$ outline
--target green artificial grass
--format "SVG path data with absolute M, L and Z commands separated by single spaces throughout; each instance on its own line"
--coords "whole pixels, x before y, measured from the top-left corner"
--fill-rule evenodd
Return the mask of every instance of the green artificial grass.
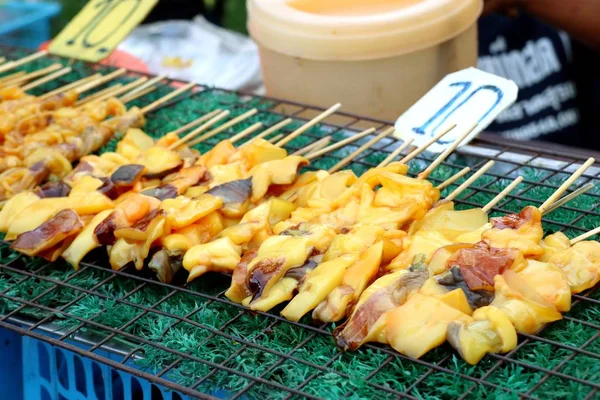
M 198 384 L 196 389 L 207 394 L 219 389 L 231 394 L 244 389 L 246 398 L 284 399 L 288 393 L 277 388 L 228 371 L 213 368 L 214 364 L 318 397 L 329 398 L 396 398 L 395 392 L 405 392 L 415 397 L 429 399 L 454 399 L 468 392 L 467 398 L 516 399 L 538 385 L 532 396 L 546 399 L 583 398 L 592 394 L 593 387 L 564 376 L 600 383 L 600 364 L 597 358 L 534 339 L 519 338 L 522 345 L 510 354 L 511 362 L 490 355 L 475 366 L 468 365 L 446 344 L 417 361 L 393 355 L 387 347 L 367 346 L 357 352 L 341 354 L 335 347 L 330 333 L 334 325 L 315 329 L 297 326 L 288 322 L 243 311 L 239 306 L 229 303 L 221 293 L 229 286 L 229 278 L 211 273 L 185 287 L 192 293 L 180 292 L 152 283 L 147 283 L 91 265 L 77 273 L 62 261 L 46 267 L 43 261 L 22 256 L 0 245 L 0 261 L 10 266 L 0 270 L 0 313 L 4 315 L 18 309 L 19 313 L 39 319 L 47 317 L 65 331 L 77 329 L 81 318 L 91 320 L 96 324 L 86 324 L 76 332 L 96 334 L 101 338 L 110 334 L 109 328 L 117 328 L 142 340 L 118 334 L 110 342 L 140 348 L 134 363 L 140 368 L 153 374 L 176 362 L 163 377 L 186 386 Z M 232 93 L 208 89 L 171 107 L 161 109 L 149 116 L 144 130 L 154 137 L 158 137 L 218 107 L 231 109 L 233 117 L 255 107 L 262 112 L 199 145 L 199 151 L 206 151 L 219 141 L 259 121 L 268 126 L 285 117 L 269 111 L 275 104 L 268 100 L 238 96 Z M 600 342 L 595 339 L 600 323 L 600 308 L 584 300 L 574 304 L 566 319 L 549 325 L 540 335 L 545 339 L 573 347 L 582 347 L 595 354 L 600 353 Z M 526 181 L 559 185 L 567 175 L 562 173 L 551 177 L 551 172 L 530 167 L 514 168 L 515 164 L 504 162 L 498 164 L 458 197 L 468 202 L 456 204 L 459 209 L 485 204 L 517 176 L 522 174 Z M 578 219 L 583 212 L 560 208 L 546 217 L 545 226 L 549 233 L 563 228 L 560 224 L 574 221 L 579 230 L 565 230 L 572 237 L 600 224 L 600 216 L 590 214 Z M 516 190 L 524 200 L 509 197 L 500 203 L 502 211 L 518 211 L 527 204 L 539 205 L 555 188 L 522 182 Z M 481 165 L 482 159 L 474 156 L 454 155 L 429 176 L 434 183 L 440 183 L 467 165 Z M 328 169 L 369 139 L 357 142 L 314 161 L 312 168 Z M 376 164 L 385 158 L 386 153 L 374 151 L 362 156 L 348 166 L 357 174 L 365 172 L 368 164 Z M 80 63 L 73 63 L 74 72 L 61 81 L 39 88 L 40 93 L 91 73 L 90 67 Z M 595 197 L 584 195 L 567 204 L 572 208 L 591 211 L 598 204 Z M 410 163 L 410 173 L 415 174 L 427 166 L 434 155 L 426 154 Z M 164 87 L 132 104 L 140 106 L 160 97 L 170 90 Z M 332 127 L 315 126 L 308 133 L 318 138 L 329 134 Z M 305 146 L 311 139 L 305 134 L 290 142 L 291 149 Z M 36 299 L 34 303 L 61 312 L 55 312 L 32 306 L 22 307 L 20 300 Z M 51 60 L 41 60 L 26 66 L 29 71 L 50 64 Z M 446 196 L 466 179 L 462 178 L 442 192 Z M 87 260 L 102 262 L 103 255 L 95 251 Z M 113 150 L 118 140 L 113 138 L 101 151 Z M 554 369 L 564 375 L 545 378 L 547 370 Z M 283 131 L 290 132 L 301 124 L 300 119 Z M 594 291 L 589 297 L 600 301 L 600 293 Z M 339 141 L 345 135 L 338 131 L 333 137 Z M 27 277 L 26 273 L 33 271 L 41 278 Z M 308 316 L 300 322 L 313 326 Z M 176 356 L 169 349 L 192 358 Z M 153 307 L 156 311 L 145 311 L 142 307 Z M 206 296 L 219 296 L 217 302 Z M 271 312 L 278 316 L 279 307 Z

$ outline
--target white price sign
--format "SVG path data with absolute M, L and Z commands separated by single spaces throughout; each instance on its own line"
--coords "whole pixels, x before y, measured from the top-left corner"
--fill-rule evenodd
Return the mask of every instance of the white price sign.
M 491 124 L 498 115 L 516 101 L 518 93 L 518 88 L 514 82 L 480 70 L 475 68 L 469 68 L 448 75 L 397 120 L 395 124 L 395 136 L 403 139 L 414 138 L 414 144 L 418 146 L 425 143 L 450 124 L 455 124 L 459 126 L 476 121 L 478 125 L 460 145 L 466 144 Z M 432 152 L 440 152 L 447 148 L 463 133 L 463 129 L 454 129 L 429 148 Z

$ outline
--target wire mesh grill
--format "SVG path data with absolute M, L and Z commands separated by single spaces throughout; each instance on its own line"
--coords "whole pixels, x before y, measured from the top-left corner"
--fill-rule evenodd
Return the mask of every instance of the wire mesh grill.
M 4 242 L 0 247 L 0 327 L 37 338 L 186 394 L 208 399 L 215 390 L 225 390 L 228 398 L 374 398 L 479 398 L 483 397 L 562 398 L 574 396 L 587 399 L 596 398 L 600 387 L 600 294 L 593 290 L 574 296 L 572 311 L 536 335 L 521 335 L 518 347 L 506 355 L 489 355 L 474 367 L 465 363 L 445 344 L 418 360 L 409 359 L 382 345 L 368 344 L 355 353 L 339 353 L 331 338 L 332 325 L 315 325 L 306 318 L 297 323 L 281 318 L 278 307 L 269 313 L 251 312 L 223 296 L 230 278 L 214 273 L 185 286 L 181 277 L 172 284 L 161 283 L 146 271 L 136 271 L 133 267 L 112 272 L 102 252 L 92 253 L 76 272 L 63 262 L 51 263 L 13 253 Z M 457 209 L 483 205 L 518 175 L 524 175 L 524 181 L 494 209 L 494 214 L 518 211 L 526 204 L 540 205 L 586 157 L 553 149 L 541 150 L 506 141 L 480 139 L 453 155 L 430 176 L 438 184 L 468 164 L 474 171 L 491 159 L 497 161 L 493 168 L 457 198 Z M 316 107 L 200 86 L 199 92 L 168 104 L 149 116 L 145 131 L 157 137 L 217 107 L 230 109 L 234 117 L 256 106 L 259 114 L 200 145 L 200 151 L 258 121 L 271 125 L 290 115 L 296 123 L 284 131 L 288 132 L 323 110 Z M 600 190 L 595 188 L 544 218 L 544 227 L 550 231 L 562 230 L 573 237 L 600 224 Z M 292 152 L 329 134 L 336 141 L 369 127 L 385 128 L 388 123 L 339 112 L 288 144 Z M 348 167 L 360 174 L 379 163 L 400 144 L 388 137 L 355 159 Z M 367 137 L 314 161 L 312 168 L 329 168 L 371 138 Z M 72 64 L 74 72 L 39 90 L 45 91 L 90 74 L 97 66 L 77 62 Z M 593 167 L 577 181 L 572 190 L 598 180 L 600 169 Z M 411 176 L 425 168 L 434 155 L 426 153 L 410 163 Z M 123 355 L 121 362 L 110 361 L 95 352 L 108 348 Z M 136 102 L 143 105 L 169 90 L 166 86 Z M 24 52 L 0 47 L 0 55 L 18 59 Z M 44 59 L 24 67 L 31 69 L 57 61 Z M 444 190 L 445 195 L 460 184 L 460 180 Z M 115 140 L 103 149 L 114 148 Z

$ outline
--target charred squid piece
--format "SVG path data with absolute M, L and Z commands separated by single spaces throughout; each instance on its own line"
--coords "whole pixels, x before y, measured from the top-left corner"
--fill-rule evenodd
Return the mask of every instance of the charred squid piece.
M 161 249 L 154 254 L 149 262 L 148 266 L 156 275 L 159 280 L 164 283 L 171 283 L 174 277 L 183 267 L 183 257 L 181 254 L 177 255 L 170 255 L 166 249 Z
M 344 351 L 349 350 L 355 350 L 367 342 L 387 343 L 387 336 L 385 330 L 386 314 L 390 311 L 405 303 L 409 296 L 423 285 L 429 276 L 426 266 L 415 265 L 405 270 L 400 270 L 379 278 L 364 291 L 350 316 L 346 322 L 334 330 L 333 334 L 337 346 Z
M 114 183 L 115 188 L 119 195 L 131 190 L 137 182 L 139 182 L 144 175 L 146 169 L 143 165 L 135 164 L 130 164 L 128 165 L 120 166 L 116 171 L 111 174 L 110 179 Z
M 245 179 L 228 182 L 214 187 L 205 193 L 214 196 L 223 200 L 223 208 L 221 211 L 225 216 L 233 218 L 238 217 L 245 214 L 248 208 L 250 200 L 249 201 L 252 190 L 252 179 Z
M 60 243 L 49 249 L 43 251 L 38 254 L 38 256 L 50 262 L 55 262 L 72 243 L 75 239 L 77 235 L 73 235 L 68 237 Z
M 285 274 L 270 290 L 268 294 L 250 303 L 250 297 L 244 302 L 249 304 L 252 310 L 261 311 L 267 311 L 278 305 L 285 301 L 292 299 L 300 284 L 301 285 L 308 273 L 316 268 L 322 262 L 323 254 L 314 251 L 304 264 L 298 267 L 288 270 Z
M 447 330 L 447 340 L 458 352 L 463 359 L 468 363 L 473 365 L 478 363 L 487 353 L 506 353 L 517 347 L 517 335 L 514 327 L 508 317 L 497 308 L 490 306 L 486 306 L 475 311 L 472 316 L 475 322 L 453 321 L 449 323 Z
M 119 203 L 111 213 L 111 214 L 95 227 L 94 234 L 99 244 L 104 245 L 112 245 L 116 242 L 115 230 L 131 226 L 146 216 L 151 212 L 159 207 L 160 201 L 151 197 L 138 194 L 132 194 Z
M 112 209 L 102 211 L 93 217 L 89 224 L 87 224 L 83 230 L 77 235 L 69 247 L 62 253 L 62 257 L 77 271 L 79 268 L 79 264 L 86 255 L 94 249 L 100 246 L 100 245 L 94 233 L 96 227 L 112 213 Z
M 165 184 L 157 187 L 146 189 L 139 193 L 148 196 L 153 197 L 161 201 L 169 199 L 175 199 L 179 195 L 178 190 L 176 187 L 170 184 Z
M 71 187 L 66 184 L 62 181 L 55 182 L 49 182 L 40 187 L 33 192 L 40 198 L 50 198 L 67 197 L 71 191 Z
M 315 253 L 324 253 L 329 247 L 336 234 L 332 227 L 325 225 L 314 225 L 305 227 L 308 233 L 303 233 L 299 236 L 278 235 L 267 238 L 260 247 L 258 255 L 248 268 L 249 272 L 247 284 L 253 294 L 252 298 L 247 300 L 252 308 L 254 302 L 258 301 L 263 297 L 267 297 L 272 287 L 291 269 L 303 266 L 308 258 Z
M 525 265 L 525 261 L 522 253 L 518 250 L 514 248 L 495 248 L 490 246 L 484 242 L 480 242 L 469 248 L 464 248 L 460 249 L 449 258 L 446 263 L 447 270 L 457 266 L 460 270 L 461 275 L 471 290 L 485 290 L 493 292 L 494 288 L 494 277 L 501 274 L 508 269 L 518 269 Z
M 500 248 L 514 248 L 523 252 L 524 256 L 531 256 L 536 257 L 543 254 L 544 250 L 540 243 L 543 236 L 543 230 L 541 222 L 541 212 L 535 207 L 531 206 L 527 206 L 518 214 L 509 214 L 501 217 L 491 218 L 492 229 L 483 232 L 482 239 L 493 247 Z
M 252 295 L 251 289 L 247 286 L 247 280 L 248 266 L 256 257 L 258 253 L 258 249 L 251 249 L 245 253 L 236 266 L 233 272 L 232 279 L 232 284 L 225 294 L 228 299 L 237 303 L 241 303 L 246 298 Z
M 474 309 L 489 305 L 494 299 L 494 293 L 493 288 L 491 291 L 484 289 L 471 289 L 460 272 L 462 271 L 457 267 L 453 267 L 448 271 L 434 278 L 438 284 L 450 292 L 451 292 L 457 289 L 461 289 L 465 295 L 470 307 Z
M 46 250 L 50 249 L 68 237 L 78 234 L 83 229 L 84 225 L 76 212 L 70 209 L 66 209 L 58 212 L 54 217 L 42 224 L 34 230 L 20 234 L 11 246 L 11 248 L 29 256 L 34 256 Z
M 206 194 L 221 198 L 224 204 L 241 204 L 247 201 L 252 192 L 252 178 L 247 178 L 249 179 L 238 180 L 225 183 L 214 187 L 207 191 Z
M 115 243 L 109 250 L 109 261 L 113 270 L 120 270 L 130 263 L 134 263 L 136 269 L 140 270 L 144 267 L 144 262 L 148 256 L 153 243 L 168 233 L 170 229 L 168 226 L 166 214 L 161 210 L 155 209 L 132 225 L 132 226 L 115 230 L 114 235 L 118 238 Z

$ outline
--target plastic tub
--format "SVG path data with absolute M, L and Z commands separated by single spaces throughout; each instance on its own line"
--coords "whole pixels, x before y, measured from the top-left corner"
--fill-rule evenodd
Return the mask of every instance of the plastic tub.
M 45 2 L 29 3 L 21 1 L 0 2 L 0 44 L 35 49 L 42 43 L 50 38 L 50 28 L 51 18 L 58 14 L 62 7 L 57 2 Z
M 259 46 L 263 78 L 268 95 L 326 107 L 337 102 L 343 103 L 343 110 L 373 117 L 394 120 L 447 74 L 477 64 L 477 20 L 484 4 L 481 0 L 248 0 L 248 30 Z

